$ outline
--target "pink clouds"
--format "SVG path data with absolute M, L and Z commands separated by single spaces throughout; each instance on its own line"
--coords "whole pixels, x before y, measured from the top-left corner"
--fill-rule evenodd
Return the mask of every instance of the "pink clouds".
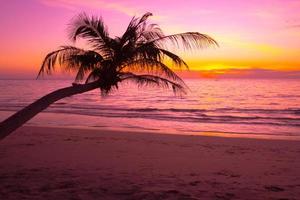
M 40 0 L 40 2 L 46 5 L 51 6 L 60 6 L 68 9 L 75 10 L 79 8 L 84 7 L 92 9 L 100 9 L 114 10 L 130 16 L 132 16 L 138 13 L 139 12 L 135 9 L 125 4 L 124 5 L 124 1 L 115 2 L 111 1 L 97 0 L 86 0 L 88 1 L 80 0 Z

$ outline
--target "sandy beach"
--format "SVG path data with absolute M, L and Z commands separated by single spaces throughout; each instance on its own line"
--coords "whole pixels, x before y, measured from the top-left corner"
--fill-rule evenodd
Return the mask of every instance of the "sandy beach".
M 25 126 L 20 129 L 0 143 L 0 199 L 108 199 L 144 199 L 148 200 L 165 199 L 176 199 L 180 200 L 197 199 L 252 199 L 276 199 L 295 200 L 300 198 L 300 141 L 274 140 L 229 138 L 200 136 L 188 136 L 145 133 L 131 133 L 102 130 L 89 130 L 36 127 Z

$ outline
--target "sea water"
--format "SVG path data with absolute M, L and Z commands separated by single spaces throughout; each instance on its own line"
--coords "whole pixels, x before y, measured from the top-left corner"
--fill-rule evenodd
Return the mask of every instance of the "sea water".
M 139 87 L 130 83 L 121 84 L 118 90 L 113 91 L 110 95 L 103 97 L 98 89 L 93 91 L 59 100 L 27 123 L 27 125 L 98 128 L 105 128 L 110 129 L 175 133 L 182 134 L 195 134 L 203 132 L 209 133 L 240 134 L 279 136 L 300 136 L 300 80 L 261 80 L 233 79 L 229 80 L 187 79 L 185 81 L 189 88 L 186 95 L 174 95 L 171 91 L 159 88 Z M 0 80 L 0 116 L 2 120 L 46 94 L 57 89 L 71 85 L 73 80 Z

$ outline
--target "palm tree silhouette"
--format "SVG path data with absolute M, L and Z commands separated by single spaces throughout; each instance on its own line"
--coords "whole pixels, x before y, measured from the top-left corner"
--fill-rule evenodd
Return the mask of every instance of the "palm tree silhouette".
M 120 37 L 111 38 L 108 33 L 107 29 L 103 22 L 102 18 L 90 17 L 84 13 L 77 16 L 72 20 L 69 31 L 69 36 L 74 42 L 79 38 L 85 40 L 90 48 L 90 50 L 86 50 L 72 46 L 63 46 L 57 50 L 50 53 L 45 57 L 37 77 L 50 73 L 54 70 L 56 66 L 60 66 L 67 71 L 76 71 L 75 81 L 72 86 L 57 90 L 39 99 L 13 115 L 0 124 L 0 138 L 1 140 L 51 104 L 63 98 L 95 89 L 100 88 L 102 95 L 107 95 L 113 89 L 117 89 L 120 82 L 127 81 L 132 81 L 136 83 L 140 86 L 158 86 L 166 88 L 170 88 L 176 93 L 181 92 L 185 93 L 187 87 L 182 79 L 173 72 L 165 63 L 165 59 L 169 59 L 172 63 L 172 67 L 183 67 L 188 68 L 188 65 L 177 55 L 168 50 L 167 46 L 172 45 L 179 48 L 182 47 L 187 50 L 212 46 L 218 46 L 217 42 L 207 35 L 196 32 L 189 32 L 171 35 L 165 35 L 157 24 L 147 24 L 147 19 L 153 14 L 147 13 L 140 18 L 133 17 L 128 26 L 124 34 Z M 85 80 L 84 84 L 80 83 Z

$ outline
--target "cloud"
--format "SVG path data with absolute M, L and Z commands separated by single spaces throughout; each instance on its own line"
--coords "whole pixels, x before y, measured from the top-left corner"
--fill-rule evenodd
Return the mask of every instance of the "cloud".
M 100 8 L 108 10 L 113 10 L 125 14 L 129 16 L 139 15 L 142 14 L 136 10 L 138 9 L 135 9 L 123 3 L 119 2 L 106 2 L 102 0 L 38 0 L 43 4 L 49 6 L 53 6 L 62 7 L 67 9 L 76 10 L 76 9 L 84 6 L 85 7 L 91 8 L 95 9 Z
M 291 71 L 285 71 L 261 69 L 226 69 L 228 70 L 215 71 L 211 72 L 217 74 L 218 79 L 219 78 L 238 78 L 257 79 L 300 79 L 300 72 L 299 70 Z
M 300 28 L 300 24 L 295 24 L 287 26 L 289 28 Z
M 43 4 L 47 6 L 56 7 L 60 7 L 65 8 L 71 10 L 77 10 L 83 7 L 89 8 L 92 9 L 103 9 L 111 11 L 115 11 L 126 15 L 131 17 L 134 16 L 141 16 L 146 13 L 147 9 L 143 9 L 142 7 L 138 7 L 135 5 L 124 4 L 124 1 L 116 2 L 106 2 L 103 0 L 37 0 L 39 1 Z M 165 16 L 159 15 L 155 15 L 150 18 L 153 20 L 159 22 L 166 20 L 168 18 Z
M 300 70 L 287 71 L 279 70 L 255 69 L 257 68 L 247 69 L 240 69 L 233 68 L 229 69 L 225 69 L 207 70 L 198 70 L 186 71 L 182 71 L 176 72 L 183 78 L 205 78 L 212 79 L 210 78 L 217 79 L 300 79 Z

